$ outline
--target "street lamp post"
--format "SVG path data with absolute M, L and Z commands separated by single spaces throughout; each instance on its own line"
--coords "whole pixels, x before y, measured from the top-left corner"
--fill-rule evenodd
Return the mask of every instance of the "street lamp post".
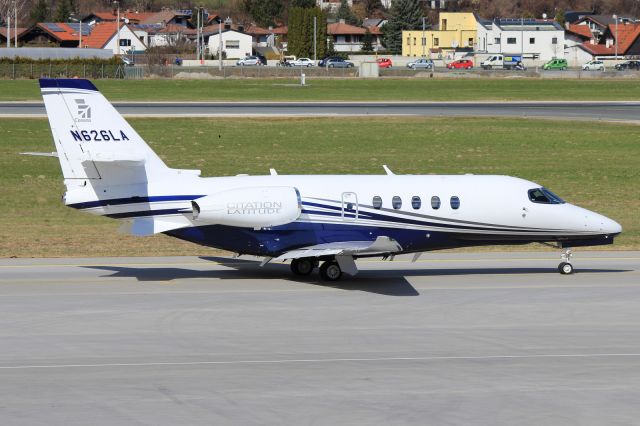
M 113 2 L 114 5 L 117 9 L 116 32 L 117 36 L 117 50 L 116 54 L 120 56 L 120 8 L 119 1 L 117 0 Z
M 78 47 L 81 48 L 82 48 L 82 20 L 78 18 L 79 19 L 74 18 L 70 16 L 69 19 L 69 20 L 74 21 L 79 23 L 79 43 Z
M 613 16 L 613 17 L 615 21 L 615 38 L 614 42 L 615 50 L 615 58 L 617 61 L 618 57 L 618 17 L 615 13 Z
M 422 45 L 422 56 L 423 58 L 426 57 L 425 48 L 426 50 L 426 42 L 425 31 L 426 27 L 425 22 L 425 17 L 422 17 L 422 37 L 421 41 Z

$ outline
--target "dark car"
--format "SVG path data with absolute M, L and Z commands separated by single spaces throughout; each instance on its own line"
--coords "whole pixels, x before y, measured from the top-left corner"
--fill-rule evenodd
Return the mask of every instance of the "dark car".
M 615 69 L 618 70 L 639 70 L 640 68 L 640 61 L 634 60 L 630 60 L 615 65 Z
M 261 65 L 266 66 L 267 64 L 267 60 L 265 56 L 259 53 L 256 53 L 255 56 L 260 60 L 261 64 Z
M 350 68 L 354 67 L 354 64 L 341 58 L 336 58 L 338 59 L 330 59 L 325 62 L 325 66 L 329 68 Z
M 332 57 L 327 57 L 319 61 L 318 64 L 319 67 L 323 67 L 326 66 L 326 62 L 330 60 L 336 60 L 344 59 L 338 56 L 330 56 Z

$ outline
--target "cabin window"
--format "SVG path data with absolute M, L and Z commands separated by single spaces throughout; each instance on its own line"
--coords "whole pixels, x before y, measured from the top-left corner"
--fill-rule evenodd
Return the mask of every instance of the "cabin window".
M 413 209 L 420 209 L 421 205 L 421 200 L 419 196 L 413 196 L 411 200 L 411 202 Z
M 459 197 L 455 196 L 452 196 L 450 199 L 450 204 L 451 208 L 455 210 L 459 209 L 460 205 L 460 201 Z
M 431 199 L 431 203 L 432 209 L 436 210 L 440 208 L 441 202 L 439 197 L 437 196 L 433 196 Z
M 401 197 L 397 196 L 394 196 L 392 199 L 392 205 L 393 209 L 400 209 L 402 205 L 402 202 Z
M 382 198 L 379 196 L 374 196 L 372 202 L 373 207 L 376 209 L 381 209 L 382 205 Z
M 535 203 L 548 204 L 563 204 L 566 202 L 558 196 L 552 192 L 545 188 L 536 188 L 528 191 L 529 200 Z

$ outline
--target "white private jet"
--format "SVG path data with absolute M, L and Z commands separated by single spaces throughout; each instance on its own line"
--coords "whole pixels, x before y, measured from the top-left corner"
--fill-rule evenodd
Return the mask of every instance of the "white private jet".
M 403 253 L 415 253 L 414 262 L 421 252 L 439 249 L 485 245 L 543 243 L 563 249 L 559 272 L 566 275 L 573 272 L 570 247 L 611 244 L 622 226 L 607 217 L 570 204 L 536 183 L 514 177 L 466 175 L 442 176 L 395 175 L 385 166 L 386 175 L 279 175 L 272 169 L 269 175 L 201 178 L 199 170 L 170 169 L 123 118 L 90 81 L 81 79 L 40 79 L 40 85 L 57 152 L 45 155 L 58 156 L 66 187 L 64 202 L 68 207 L 124 221 L 123 229 L 134 235 L 145 236 L 162 233 L 184 240 L 237 253 L 265 257 L 263 262 L 291 260 L 291 271 L 298 275 L 309 275 L 321 262 L 320 275 L 325 280 L 338 281 L 344 273 L 357 274 L 356 258 L 377 256 L 390 257 Z

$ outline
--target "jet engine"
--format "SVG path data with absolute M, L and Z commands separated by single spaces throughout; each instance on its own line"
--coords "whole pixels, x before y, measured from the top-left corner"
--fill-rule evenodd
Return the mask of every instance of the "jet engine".
M 302 208 L 299 191 L 293 187 L 253 187 L 228 190 L 206 196 L 192 201 L 193 215 L 193 220 L 202 223 L 254 228 L 255 229 L 283 225 L 293 222 L 300 216 Z

